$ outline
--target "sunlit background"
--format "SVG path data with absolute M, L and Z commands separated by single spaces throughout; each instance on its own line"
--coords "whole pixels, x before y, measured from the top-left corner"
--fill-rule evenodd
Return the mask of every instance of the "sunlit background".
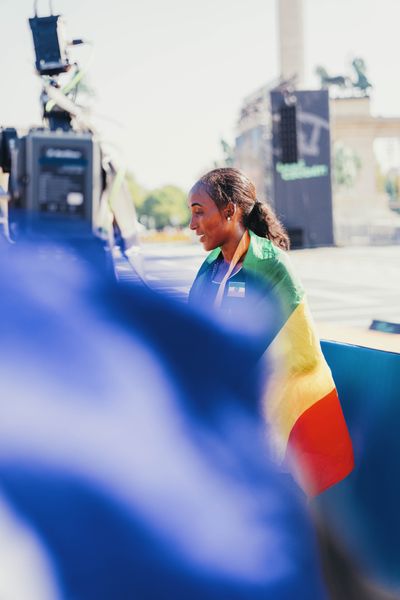
M 187 192 L 201 174 L 217 166 L 239 166 L 257 185 L 258 199 L 270 201 L 283 221 L 290 211 L 296 223 L 284 222 L 292 239 L 291 262 L 302 281 L 352 436 L 357 463 L 353 474 L 314 504 L 344 547 L 346 560 L 333 556 L 334 584 L 341 574 L 347 592 L 359 575 L 398 591 L 399 489 L 397 485 L 398 407 L 400 212 L 400 91 L 396 70 L 400 5 L 399 0 L 113 0 L 55 0 L 50 6 L 65 17 L 67 39 L 82 38 L 87 44 L 70 49 L 70 56 L 85 72 L 76 99 L 94 122 L 96 134 L 55 130 L 28 134 L 28 129 L 42 126 L 41 103 L 42 82 L 35 72 L 35 57 L 28 19 L 34 15 L 34 0 L 0 0 L 2 68 L 0 102 L 0 127 L 15 127 L 26 145 L 10 145 L 18 178 L 0 172 L 0 240 L 2 332 L 1 389 L 8 402 L 0 402 L 0 468 L 2 479 L 0 510 L 0 597 L 7 599 L 53 599 L 88 585 L 85 599 L 123 598 L 142 576 L 143 589 L 166 589 L 143 542 L 141 527 L 145 524 L 151 553 L 160 541 L 159 570 L 182 559 L 190 591 L 174 598 L 208 598 L 191 572 L 208 582 L 215 558 L 216 574 L 232 575 L 233 591 L 217 598 L 243 596 L 236 578 L 243 576 L 244 585 L 267 585 L 280 572 L 282 591 L 272 597 L 305 600 L 322 598 L 319 568 L 302 496 L 287 472 L 283 475 L 271 461 L 264 475 L 265 427 L 258 412 L 263 372 L 250 335 L 262 331 L 259 320 L 275 325 L 274 313 L 262 314 L 244 307 L 233 324 L 209 322 L 210 314 L 194 316 L 184 305 L 205 253 L 189 224 Z M 283 161 L 282 108 L 296 104 L 296 159 Z M 355 600 L 389 598 L 372 589 L 370 595 L 361 595 L 355 586 Z M 48 14 L 49 2 L 37 1 L 39 17 Z M 313 153 L 305 131 L 318 138 Z M 337 588 L 334 598 L 354 600 Z M 64 168 L 75 149 L 75 162 L 70 170 Z M 244 329 L 249 312 L 254 328 Z M 281 95 L 273 107 L 272 90 Z M 75 173 L 82 175 L 77 191 Z M 110 505 L 107 519 L 101 509 Z
M 279 76 L 276 2 L 272 0 L 171 0 L 151 0 L 138 2 L 81 0 L 54 0 L 54 11 L 65 16 L 67 34 L 71 37 L 82 37 L 93 42 L 93 59 L 86 78 L 95 93 L 94 110 L 100 128 L 109 141 L 122 150 L 127 165 L 142 185 L 152 188 L 165 184 L 175 184 L 186 190 L 201 173 L 221 158 L 220 138 L 234 144 L 238 118 L 243 99 L 259 87 Z M 400 20 L 400 5 L 396 0 L 366 1 L 360 0 L 304 0 L 305 82 L 307 86 L 318 87 L 314 69 L 322 64 L 331 75 L 351 74 L 351 60 L 359 55 L 365 60 L 372 85 L 371 108 L 375 114 L 396 115 L 400 112 L 400 88 L 397 84 L 394 66 L 398 50 L 398 24 Z M 0 46 L 3 67 L 1 76 L 0 119 L 3 125 L 22 127 L 40 124 L 40 83 L 34 72 L 33 47 L 27 19 L 33 15 L 33 0 L 0 0 L 2 30 Z M 399 160 L 398 144 L 393 144 L 380 152 L 381 161 L 390 167 Z M 75 49 L 73 54 L 83 66 L 90 59 L 91 47 Z M 39 14 L 48 14 L 48 1 L 38 2 Z

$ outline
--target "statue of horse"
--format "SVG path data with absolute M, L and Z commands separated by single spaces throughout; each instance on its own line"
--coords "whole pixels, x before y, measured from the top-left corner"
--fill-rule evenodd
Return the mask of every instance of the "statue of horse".
M 320 79 L 321 87 L 323 88 L 327 88 L 331 86 L 337 86 L 341 88 L 349 87 L 350 82 L 349 78 L 345 76 L 340 75 L 336 76 L 329 76 L 325 68 L 321 66 L 316 66 L 315 72 Z

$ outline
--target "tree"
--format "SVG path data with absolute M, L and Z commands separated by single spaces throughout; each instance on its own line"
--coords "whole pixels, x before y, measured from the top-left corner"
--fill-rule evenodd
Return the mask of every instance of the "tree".
M 168 185 L 152 191 L 147 194 L 142 204 L 137 209 L 139 219 L 146 224 L 153 221 L 155 228 L 159 230 L 167 226 L 184 226 L 188 224 L 189 220 L 189 212 L 186 201 L 186 194 L 178 187 L 172 185 Z
M 132 173 L 128 171 L 126 174 L 126 182 L 136 208 L 139 212 L 140 207 L 142 206 L 145 199 L 148 193 L 145 188 L 144 188 L 138 183 L 136 179 Z

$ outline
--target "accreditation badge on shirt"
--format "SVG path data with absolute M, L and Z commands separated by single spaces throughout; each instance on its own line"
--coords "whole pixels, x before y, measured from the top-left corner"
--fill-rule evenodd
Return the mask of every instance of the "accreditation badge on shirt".
M 228 282 L 228 290 L 227 295 L 228 297 L 243 298 L 245 297 L 245 284 L 244 282 L 230 281 L 232 282 Z

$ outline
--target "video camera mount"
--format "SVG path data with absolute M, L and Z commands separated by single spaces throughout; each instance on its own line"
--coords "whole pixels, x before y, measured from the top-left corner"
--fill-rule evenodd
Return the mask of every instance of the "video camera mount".
M 81 39 L 75 39 L 68 43 L 64 39 L 62 16 L 53 14 L 53 7 L 50 1 L 50 16 L 37 16 L 37 0 L 34 4 L 34 17 L 29 19 L 34 44 L 36 69 L 43 86 L 40 98 L 46 127 L 31 129 L 28 134 L 19 137 L 15 128 L 0 128 L 0 168 L 6 173 L 10 173 L 7 195 L 13 207 L 22 209 L 32 223 L 37 219 L 50 221 L 57 216 L 64 220 L 66 233 L 78 221 L 91 223 L 92 233 L 112 243 L 114 230 L 120 233 L 125 248 L 137 247 L 137 221 L 135 209 L 124 176 L 124 170 L 116 166 L 112 160 L 106 156 L 99 142 L 99 137 L 87 111 L 76 103 L 76 91 L 85 71 L 69 59 L 68 48 L 85 42 Z M 65 81 L 65 75 L 70 72 L 69 81 Z

